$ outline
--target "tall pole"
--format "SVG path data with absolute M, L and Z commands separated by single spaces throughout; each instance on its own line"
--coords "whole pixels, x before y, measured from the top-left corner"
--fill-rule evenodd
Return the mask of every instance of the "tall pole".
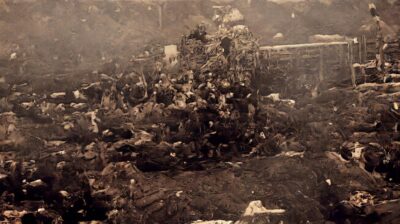
M 377 26 L 376 42 L 377 50 L 377 55 L 378 65 L 377 63 L 378 70 L 383 71 L 384 71 L 385 67 L 384 45 L 384 36 L 382 30 L 381 20 L 377 11 L 375 4 L 371 3 L 369 5 L 369 9 L 371 14 L 375 21 Z
M 162 29 L 163 27 L 163 3 L 159 3 L 158 6 L 159 22 L 159 29 Z

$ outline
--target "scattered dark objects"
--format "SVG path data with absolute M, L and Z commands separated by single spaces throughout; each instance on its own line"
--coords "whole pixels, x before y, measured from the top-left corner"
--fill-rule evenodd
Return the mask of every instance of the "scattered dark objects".
M 262 74 L 258 56 L 258 43 L 246 26 L 237 26 L 209 34 L 200 25 L 190 35 L 183 37 L 179 47 L 180 67 L 170 73 L 158 59 L 147 69 L 135 69 L 119 74 L 99 74 L 95 82 L 82 84 L 73 90 L 36 94 L 29 83 L 16 85 L 12 88 L 3 88 L 1 105 L 5 112 L 0 114 L 0 203 L 1 219 L 7 222 L 38 223 L 133 223 L 191 223 L 196 220 L 212 220 L 216 218 L 247 223 L 253 218 L 293 223 L 298 221 L 319 223 L 329 220 L 339 223 L 353 222 L 357 223 L 395 223 L 399 216 L 392 210 L 397 208 L 392 200 L 400 198 L 396 184 L 400 181 L 399 126 L 398 83 L 385 83 L 361 84 L 356 88 L 331 88 L 320 93 L 315 97 L 304 97 L 299 100 L 283 99 L 276 93 L 264 95 L 257 90 L 258 75 Z M 243 213 L 249 205 L 257 205 L 260 213 L 246 217 Z

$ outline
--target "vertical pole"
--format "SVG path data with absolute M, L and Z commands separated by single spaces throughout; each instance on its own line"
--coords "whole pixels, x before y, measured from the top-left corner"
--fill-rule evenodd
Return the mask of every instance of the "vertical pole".
M 322 47 L 320 47 L 320 61 L 319 76 L 319 84 L 321 84 L 323 82 L 324 78 L 324 48 Z
M 356 87 L 356 77 L 355 70 L 353 64 L 353 41 L 350 41 L 349 44 L 349 64 L 351 71 L 350 69 L 351 73 L 351 78 L 353 87 Z
M 338 46 L 339 50 L 339 63 L 341 67 L 344 65 L 343 52 L 344 54 L 343 45 L 340 45 Z
M 356 75 L 355 68 L 352 64 L 351 69 L 352 86 L 355 88 L 357 86 L 356 83 Z
M 158 4 L 158 8 L 159 20 L 159 29 L 162 29 L 163 27 L 163 3 L 159 3 L 161 4 Z
M 350 56 L 349 58 L 351 60 L 349 61 L 351 65 L 353 64 L 354 54 L 354 48 L 353 41 L 350 41 L 350 53 L 349 51 Z
M 363 35 L 363 43 L 364 55 L 363 62 L 364 64 L 367 60 L 367 53 L 368 55 L 367 48 L 367 39 L 365 35 Z
M 367 62 L 368 60 L 368 40 L 366 36 L 364 35 L 363 34 L 364 40 L 364 47 L 363 45 L 364 49 L 364 62 Z
M 383 48 L 385 43 L 384 42 L 384 37 L 382 29 L 382 25 L 381 20 L 378 13 L 376 11 L 376 7 L 373 3 L 369 5 L 369 6 L 371 14 L 373 17 L 376 23 L 377 27 L 377 31 L 376 38 L 377 48 L 378 70 L 380 71 L 384 71 L 385 67 L 385 59 L 384 50 Z
M 359 58 L 359 63 L 362 64 L 363 63 L 362 56 L 362 37 L 361 37 L 357 44 L 358 44 L 358 48 Z

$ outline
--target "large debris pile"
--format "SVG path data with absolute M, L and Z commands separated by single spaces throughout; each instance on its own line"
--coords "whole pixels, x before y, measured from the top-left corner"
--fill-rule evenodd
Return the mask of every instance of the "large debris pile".
M 142 73 L 138 80 L 124 76 L 114 79 L 107 79 L 108 87 L 103 84 L 97 84 L 98 88 L 90 88 L 92 93 L 104 91 L 101 104 L 106 109 L 125 111 L 128 117 L 121 123 L 132 122 L 135 128 L 147 133 L 147 140 L 136 142 L 131 139 L 127 142 L 124 138 L 115 149 L 131 152 L 136 152 L 140 149 L 142 157 L 138 165 L 139 169 L 146 171 L 162 170 L 177 166 L 177 162 L 187 165 L 194 161 L 202 160 L 206 158 L 216 158 L 221 159 L 225 156 L 256 150 L 256 146 L 264 144 L 266 137 L 262 130 L 263 126 L 260 122 L 256 125 L 257 104 L 258 98 L 257 94 L 251 87 L 257 64 L 257 43 L 246 27 L 239 26 L 229 29 L 221 30 L 213 35 L 207 35 L 204 27 L 200 25 L 189 35 L 182 38 L 180 51 L 181 66 L 177 73 L 167 74 L 158 63 L 151 78 Z M 112 131 L 103 128 L 100 132 L 105 132 L 109 135 L 113 135 Z M 106 128 L 108 116 L 101 121 Z M 88 96 L 88 88 L 79 92 Z M 164 159 L 173 155 L 174 163 L 168 164 L 172 159 Z M 156 155 L 151 155 L 155 149 L 159 149 Z M 159 155 L 160 151 L 164 151 L 166 155 Z
M 11 153 L 12 158 L 3 158 L 5 162 L 0 168 L 3 219 L 8 221 L 23 220 L 44 220 L 74 222 L 80 220 L 113 220 L 120 224 L 130 220 L 147 220 L 156 212 L 167 207 L 177 207 L 172 211 L 168 211 L 178 219 L 185 213 L 179 212 L 187 207 L 186 203 L 176 204 L 180 195 L 175 192 L 157 191 L 146 188 L 148 182 L 142 172 L 184 169 L 196 170 L 203 169 L 209 161 L 228 159 L 235 154 L 261 152 L 271 154 L 279 153 L 274 147 L 263 147 L 271 144 L 264 122 L 258 115 L 258 95 L 251 87 L 257 60 L 257 42 L 249 31 L 243 26 L 222 30 L 213 35 L 207 35 L 201 26 L 182 40 L 181 51 L 182 67 L 175 73 L 165 73 L 161 63 L 156 63 L 150 75 L 139 69 L 125 74 L 100 74 L 97 82 L 82 85 L 79 89 L 38 94 L 25 89 L 29 84 L 9 86 L 11 93 L 6 97 L 8 106 L 3 109 L 16 112 L 1 115 L 6 122 L 1 128 L 1 140 L 6 146 L 5 151 L 18 150 L 23 141 L 27 146 L 34 134 L 39 150 L 27 151 L 32 161 L 14 161 L 15 155 Z M 71 185 L 71 178 L 76 177 L 82 180 Z M 21 125 L 30 126 L 23 130 L 15 130 Z M 28 123 L 40 123 L 45 129 Z M 30 204 L 14 207 L 22 201 Z M 116 177 L 120 186 L 113 186 Z M 122 211 L 131 211 L 129 216 Z M 163 201 L 168 199 L 168 205 Z
M 300 100 L 281 99 L 279 93 L 260 97 L 253 86 L 258 66 L 257 41 L 243 25 L 221 30 L 211 35 L 206 32 L 203 26 L 199 26 L 189 35 L 181 40 L 179 61 L 172 70 L 165 69 L 162 62 L 148 63 L 144 54 L 134 59 L 139 64 L 134 70 L 119 74 L 113 69 L 91 73 L 96 79 L 78 87 L 62 85 L 40 92 L 29 83 L 8 83 L 2 88 L 0 109 L 5 113 L 0 114 L 0 220 L 5 222 L 42 223 L 72 223 L 99 220 L 115 223 L 189 223 L 194 220 L 207 220 L 216 219 L 237 220 L 251 201 L 262 200 L 263 207 L 260 202 L 255 203 L 268 220 L 295 222 L 308 221 L 319 223 L 329 219 L 340 223 L 384 217 L 388 209 L 397 208 L 393 203 L 382 204 L 385 200 L 399 198 L 399 191 L 390 184 L 400 181 L 398 147 L 399 85 L 395 83 L 367 84 L 361 85 L 355 90 L 351 88 L 331 88 L 312 99 L 305 97 Z M 261 155 L 274 155 L 265 159 L 252 155 Z M 255 218 L 245 216 L 243 222 Z M 62 83 L 55 78 L 54 83 Z
M 211 152 L 215 150 L 220 151 L 221 147 L 238 149 L 250 144 L 252 136 L 247 131 L 254 122 L 254 118 L 257 108 L 257 93 L 251 89 L 252 79 L 255 74 L 257 45 L 256 41 L 246 27 L 238 26 L 228 30 L 221 30 L 213 35 L 207 35 L 204 29 L 200 26 L 187 37 L 184 37 L 181 43 L 181 61 L 184 75 L 179 75 L 172 92 L 176 92 L 175 99 L 175 109 L 192 113 L 188 119 L 183 125 L 185 130 L 189 131 L 185 136 L 195 136 L 203 141 L 195 143 L 202 149 Z M 165 81 L 163 81 L 160 92 L 166 91 Z

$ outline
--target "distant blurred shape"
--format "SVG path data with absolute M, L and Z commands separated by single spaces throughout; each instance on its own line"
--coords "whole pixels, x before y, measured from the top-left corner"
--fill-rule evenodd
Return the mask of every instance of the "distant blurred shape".
M 9 60 L 15 60 L 17 57 L 17 52 L 16 54 L 15 52 L 11 54 Z
M 234 22 L 238 22 L 244 20 L 244 16 L 243 15 L 238 9 L 234 8 L 230 10 L 229 13 L 224 16 L 223 21 L 225 23 Z
M 284 39 L 284 35 L 282 33 L 278 33 L 273 36 L 273 40 L 283 40 Z
M 243 21 L 244 21 L 244 16 L 237 8 L 233 8 L 229 5 L 225 6 L 213 6 L 213 7 L 215 11 L 214 12 L 213 21 L 218 24 L 220 25 L 224 24 L 225 25 L 232 25 L 237 24 Z
M 99 13 L 99 11 L 100 11 L 98 7 L 94 5 L 90 5 L 88 8 L 88 12 L 91 13 Z
M 0 9 L 8 13 L 9 11 L 10 13 L 10 9 L 7 4 L 5 0 L 0 0 Z

